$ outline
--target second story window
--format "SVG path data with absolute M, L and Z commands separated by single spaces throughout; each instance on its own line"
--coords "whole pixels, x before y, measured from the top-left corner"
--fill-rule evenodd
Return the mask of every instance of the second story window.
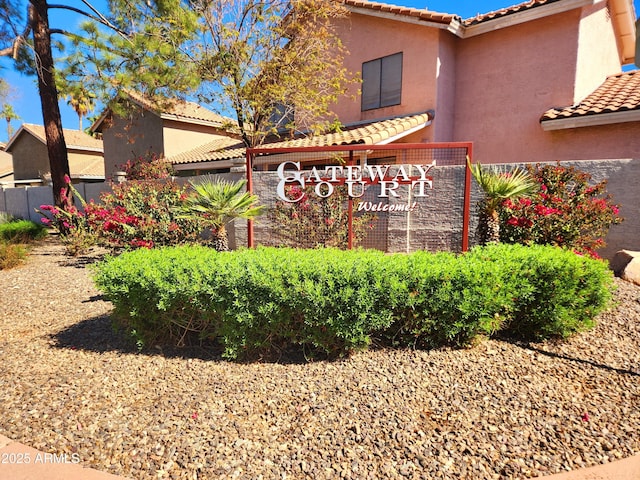
M 362 111 L 401 104 L 402 77 L 402 67 L 403 53 L 398 53 L 363 63 L 362 68 Z

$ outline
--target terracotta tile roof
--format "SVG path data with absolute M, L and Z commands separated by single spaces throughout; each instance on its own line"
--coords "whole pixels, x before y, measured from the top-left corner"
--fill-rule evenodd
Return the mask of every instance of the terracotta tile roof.
M 142 107 L 155 113 L 163 117 L 170 116 L 174 116 L 176 120 L 189 121 L 200 123 L 211 124 L 223 127 L 230 127 L 237 124 L 234 120 L 220 115 L 193 102 L 178 99 L 168 100 L 154 100 L 137 93 L 127 91 L 127 95 L 136 103 Z
M 546 111 L 541 117 L 541 121 L 545 121 L 602 114 L 636 110 L 640 111 L 640 69 L 608 77 L 602 85 L 578 104 L 574 106 L 554 108 Z
M 468 18 L 463 21 L 464 26 L 469 26 L 492 20 L 534 8 L 544 5 L 554 3 L 561 0 L 531 0 L 509 7 L 504 8 L 483 14 L 479 14 L 474 17 Z
M 282 141 L 277 141 L 262 145 L 261 148 L 319 147 L 327 146 L 361 144 L 372 145 L 391 140 L 395 137 L 406 133 L 412 129 L 424 126 L 434 117 L 431 111 L 412 115 L 344 126 L 340 132 Z M 173 164 L 181 164 L 228 160 L 234 158 L 244 158 L 245 150 L 241 143 L 233 139 L 229 139 L 226 146 L 224 141 L 216 140 L 190 151 L 166 159 Z
M 340 132 L 301 138 L 263 145 L 263 148 L 311 147 L 318 147 L 336 145 L 343 145 L 360 144 L 371 145 L 378 144 L 429 122 L 432 118 L 431 111 L 412 115 L 392 118 L 384 120 L 371 122 L 364 124 L 345 125 Z
M 452 20 L 461 18 L 459 16 L 451 14 L 434 12 L 426 9 L 419 9 L 415 8 L 398 6 L 394 5 L 364 0 L 344 0 L 343 4 L 349 7 L 364 8 L 376 11 L 400 15 L 403 15 L 425 21 L 445 24 L 449 24 Z
M 63 132 L 67 149 L 94 151 L 103 153 L 103 144 L 102 140 L 97 139 L 88 135 L 82 131 L 77 130 L 63 129 Z M 46 139 L 44 126 L 31 124 L 23 124 L 9 142 L 6 148 L 10 151 L 13 144 L 22 133 L 24 131 L 28 132 L 40 141 L 46 144 Z
M 69 161 L 70 173 L 72 178 L 93 177 L 105 177 L 105 169 L 104 160 L 95 158 L 93 159 L 83 159 L 71 158 Z
M 13 173 L 13 167 L 12 156 L 4 151 L 0 150 L 0 182 L 6 177 Z
M 233 138 L 222 139 L 214 140 L 189 151 L 180 153 L 166 159 L 173 165 L 182 164 L 215 161 L 224 160 L 234 158 L 245 158 L 245 150 L 244 143 Z

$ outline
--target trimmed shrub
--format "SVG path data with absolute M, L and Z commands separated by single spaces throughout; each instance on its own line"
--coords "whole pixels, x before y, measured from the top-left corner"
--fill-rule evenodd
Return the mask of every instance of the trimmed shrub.
M 134 251 L 106 259 L 95 267 L 95 283 L 115 305 L 114 317 L 119 325 L 134 335 L 141 346 L 168 343 L 181 345 L 194 339 L 219 341 L 227 358 L 234 359 L 276 354 L 293 346 L 301 347 L 308 352 L 336 356 L 367 347 L 374 338 L 399 346 L 441 347 L 469 345 L 480 337 L 500 333 L 531 339 L 563 337 L 593 326 L 595 316 L 606 307 L 611 296 L 612 276 L 603 262 L 549 246 L 492 245 L 478 248 L 464 255 L 419 252 L 411 255 L 386 255 L 380 251 L 326 249 L 304 250 L 265 248 L 221 253 L 198 245 Z
M 612 273 L 605 262 L 558 248 L 536 245 L 524 249 L 519 245 L 499 245 L 474 250 L 468 255 L 499 266 L 503 285 L 510 285 L 507 290 L 511 296 L 510 311 L 502 327 L 503 333 L 527 340 L 538 340 L 553 337 L 567 338 L 574 333 L 592 328 L 595 324 L 595 317 L 606 308 L 612 297 L 613 284 Z

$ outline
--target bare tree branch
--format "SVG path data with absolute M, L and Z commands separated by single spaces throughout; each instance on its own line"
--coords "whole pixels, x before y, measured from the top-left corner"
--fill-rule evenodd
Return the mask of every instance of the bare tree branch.
M 102 14 L 96 9 L 85 1 L 84 3 L 88 5 L 90 9 L 96 13 L 96 15 L 75 7 L 67 5 L 57 4 L 49 4 L 48 7 L 50 9 L 62 9 L 72 11 L 76 13 L 80 14 L 97 22 L 113 30 L 122 36 L 123 38 L 128 39 L 127 32 L 123 31 L 114 25 Z
M 18 52 L 21 45 L 25 43 L 27 38 L 31 32 L 31 23 L 27 21 L 27 24 L 24 30 L 21 34 L 17 35 L 13 41 L 11 46 L 4 49 L 0 50 L 0 56 L 11 56 L 14 60 L 17 59 Z

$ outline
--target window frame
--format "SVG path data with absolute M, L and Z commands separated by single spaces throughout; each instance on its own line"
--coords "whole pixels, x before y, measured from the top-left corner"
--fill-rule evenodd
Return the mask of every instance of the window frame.
M 398 52 L 393 54 L 377 58 L 363 63 L 361 73 L 362 84 L 361 101 L 361 112 L 398 105 L 402 104 L 403 56 L 403 52 Z M 384 94 L 386 85 L 387 89 L 387 95 Z M 367 89 L 366 84 L 372 85 Z M 398 60 L 400 65 L 395 64 Z M 390 90 L 389 87 L 395 87 Z M 399 72 L 397 69 L 399 65 Z

